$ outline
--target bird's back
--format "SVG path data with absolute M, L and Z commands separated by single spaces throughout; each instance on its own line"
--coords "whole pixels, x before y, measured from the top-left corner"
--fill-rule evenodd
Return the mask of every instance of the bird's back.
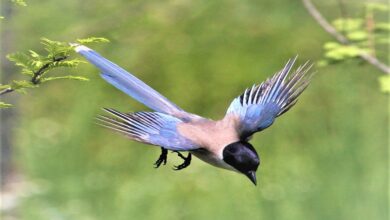
M 215 121 L 208 119 L 204 119 L 193 121 L 186 123 L 181 123 L 178 127 L 178 131 L 181 135 L 198 144 L 200 148 L 204 149 L 217 155 L 221 155 L 224 147 L 229 144 L 238 141 L 239 139 L 235 126 L 236 121 L 232 118 L 224 118 L 223 120 Z

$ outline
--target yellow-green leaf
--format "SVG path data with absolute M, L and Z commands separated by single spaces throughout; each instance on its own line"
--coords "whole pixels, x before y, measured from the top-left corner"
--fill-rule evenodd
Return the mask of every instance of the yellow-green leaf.
M 332 42 L 326 42 L 323 47 L 324 47 L 324 49 L 328 50 L 337 48 L 341 46 L 342 45 L 336 42 L 330 41 Z
M 385 93 L 390 93 L 390 75 L 387 75 L 379 77 L 380 90 Z
M 30 56 L 34 58 L 40 59 L 41 57 L 38 53 L 32 50 L 29 50 Z
M 66 76 L 50 77 L 46 77 L 41 79 L 41 82 L 54 81 L 52 80 L 67 79 L 74 80 L 85 81 L 89 81 L 89 79 L 85 77 L 79 76 L 68 75 Z
M 0 84 L 0 90 L 6 89 L 12 87 L 9 85 L 4 85 Z
M 375 24 L 375 30 L 382 31 L 390 31 L 390 23 L 384 22 L 379 22 Z
M 366 8 L 370 10 L 375 10 L 384 12 L 389 11 L 389 6 L 387 4 L 381 3 L 377 3 L 371 2 L 373 3 L 366 3 Z
M 19 92 L 25 93 L 24 89 L 29 88 L 33 88 L 38 87 L 38 86 L 29 81 L 23 80 L 17 81 L 19 80 L 14 80 L 11 84 L 11 88 L 16 91 Z
M 109 42 L 109 40 L 105 38 L 101 37 L 91 37 L 89 38 L 81 39 L 77 39 L 76 41 L 81 44 L 94 43 L 105 43 Z
M 367 31 L 358 30 L 357 31 L 353 31 L 348 33 L 347 36 L 350 40 L 357 41 L 366 40 L 368 36 L 369 35 L 365 32 Z
M 12 105 L 7 103 L 1 102 L 0 103 L 0 108 L 7 108 L 12 107 Z
M 317 63 L 318 68 L 319 67 L 323 67 L 328 65 L 328 61 L 323 59 L 321 61 L 320 59 Z
M 26 2 L 23 0 L 11 0 L 12 2 L 20 6 L 27 6 Z
M 355 46 L 340 45 L 339 47 L 329 50 L 325 53 L 325 57 L 332 60 L 342 60 L 348 58 L 352 58 L 357 56 L 361 54 L 364 50 Z
M 337 19 L 332 22 L 334 26 L 337 30 L 344 31 L 348 32 L 362 29 L 363 25 L 363 19 L 357 18 L 348 18 L 346 19 L 340 18 L 338 19 Z

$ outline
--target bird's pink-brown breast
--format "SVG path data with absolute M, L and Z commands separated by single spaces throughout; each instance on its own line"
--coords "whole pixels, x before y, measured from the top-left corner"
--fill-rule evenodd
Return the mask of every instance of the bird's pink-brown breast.
M 194 122 L 184 123 L 178 125 L 178 131 L 181 135 L 198 144 L 200 148 L 203 148 L 217 156 L 221 159 L 222 157 L 222 151 L 224 147 L 231 143 L 238 141 L 239 139 L 238 135 L 236 131 L 236 122 L 234 118 L 230 117 L 219 121 L 205 120 L 198 121 Z

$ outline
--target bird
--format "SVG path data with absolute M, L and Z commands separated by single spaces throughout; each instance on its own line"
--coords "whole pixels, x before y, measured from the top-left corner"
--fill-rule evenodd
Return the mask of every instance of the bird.
M 300 95 L 308 86 L 314 74 L 310 70 L 313 65 L 308 61 L 293 71 L 292 68 L 298 57 L 290 58 L 282 69 L 261 83 L 255 84 L 247 89 L 232 101 L 223 118 L 219 120 L 213 120 L 185 111 L 139 79 L 116 64 L 105 58 L 95 51 L 83 45 L 73 44 L 75 51 L 100 70 L 101 77 L 107 82 L 149 108 L 154 111 L 121 112 L 112 108 L 102 108 L 108 114 L 96 116 L 98 124 L 120 133 L 135 141 L 161 148 L 161 154 L 154 164 L 156 168 L 167 163 L 168 151 L 176 153 L 183 159 L 183 163 L 173 168 L 177 170 L 182 170 L 191 164 L 192 155 L 211 165 L 245 175 L 253 184 L 257 185 L 256 173 L 260 165 L 260 156 L 255 149 L 249 142 L 255 133 L 262 131 L 272 125 L 277 117 L 281 116 L 295 105 Z M 187 156 L 183 155 L 187 151 Z

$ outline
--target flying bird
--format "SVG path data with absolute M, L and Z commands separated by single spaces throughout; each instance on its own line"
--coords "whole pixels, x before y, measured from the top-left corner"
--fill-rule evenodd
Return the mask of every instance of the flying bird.
M 110 116 L 99 115 L 97 119 L 101 125 L 123 134 L 133 140 L 147 144 L 161 147 L 161 154 L 155 164 L 156 169 L 162 164 L 166 164 L 168 150 L 175 152 L 185 161 L 178 166 L 174 166 L 177 171 L 190 166 L 192 154 L 203 161 L 215 166 L 240 173 L 245 175 L 256 185 L 256 172 L 260 164 L 260 159 L 259 155 L 249 141 L 254 133 L 261 131 L 271 126 L 277 117 L 285 113 L 297 102 L 297 98 L 307 87 L 313 74 L 308 73 L 311 67 L 308 62 L 299 67 L 295 71 L 291 70 L 296 60 L 296 57 L 288 61 L 284 68 L 263 82 L 246 89 L 242 94 L 234 99 L 228 108 L 224 117 L 217 121 L 205 118 L 185 111 L 133 75 L 86 46 L 80 45 L 73 45 L 76 52 L 80 54 L 100 70 L 102 78 L 109 83 L 154 111 L 148 112 L 138 112 L 124 113 L 111 108 L 103 108 Z M 186 157 L 180 152 L 189 152 Z

